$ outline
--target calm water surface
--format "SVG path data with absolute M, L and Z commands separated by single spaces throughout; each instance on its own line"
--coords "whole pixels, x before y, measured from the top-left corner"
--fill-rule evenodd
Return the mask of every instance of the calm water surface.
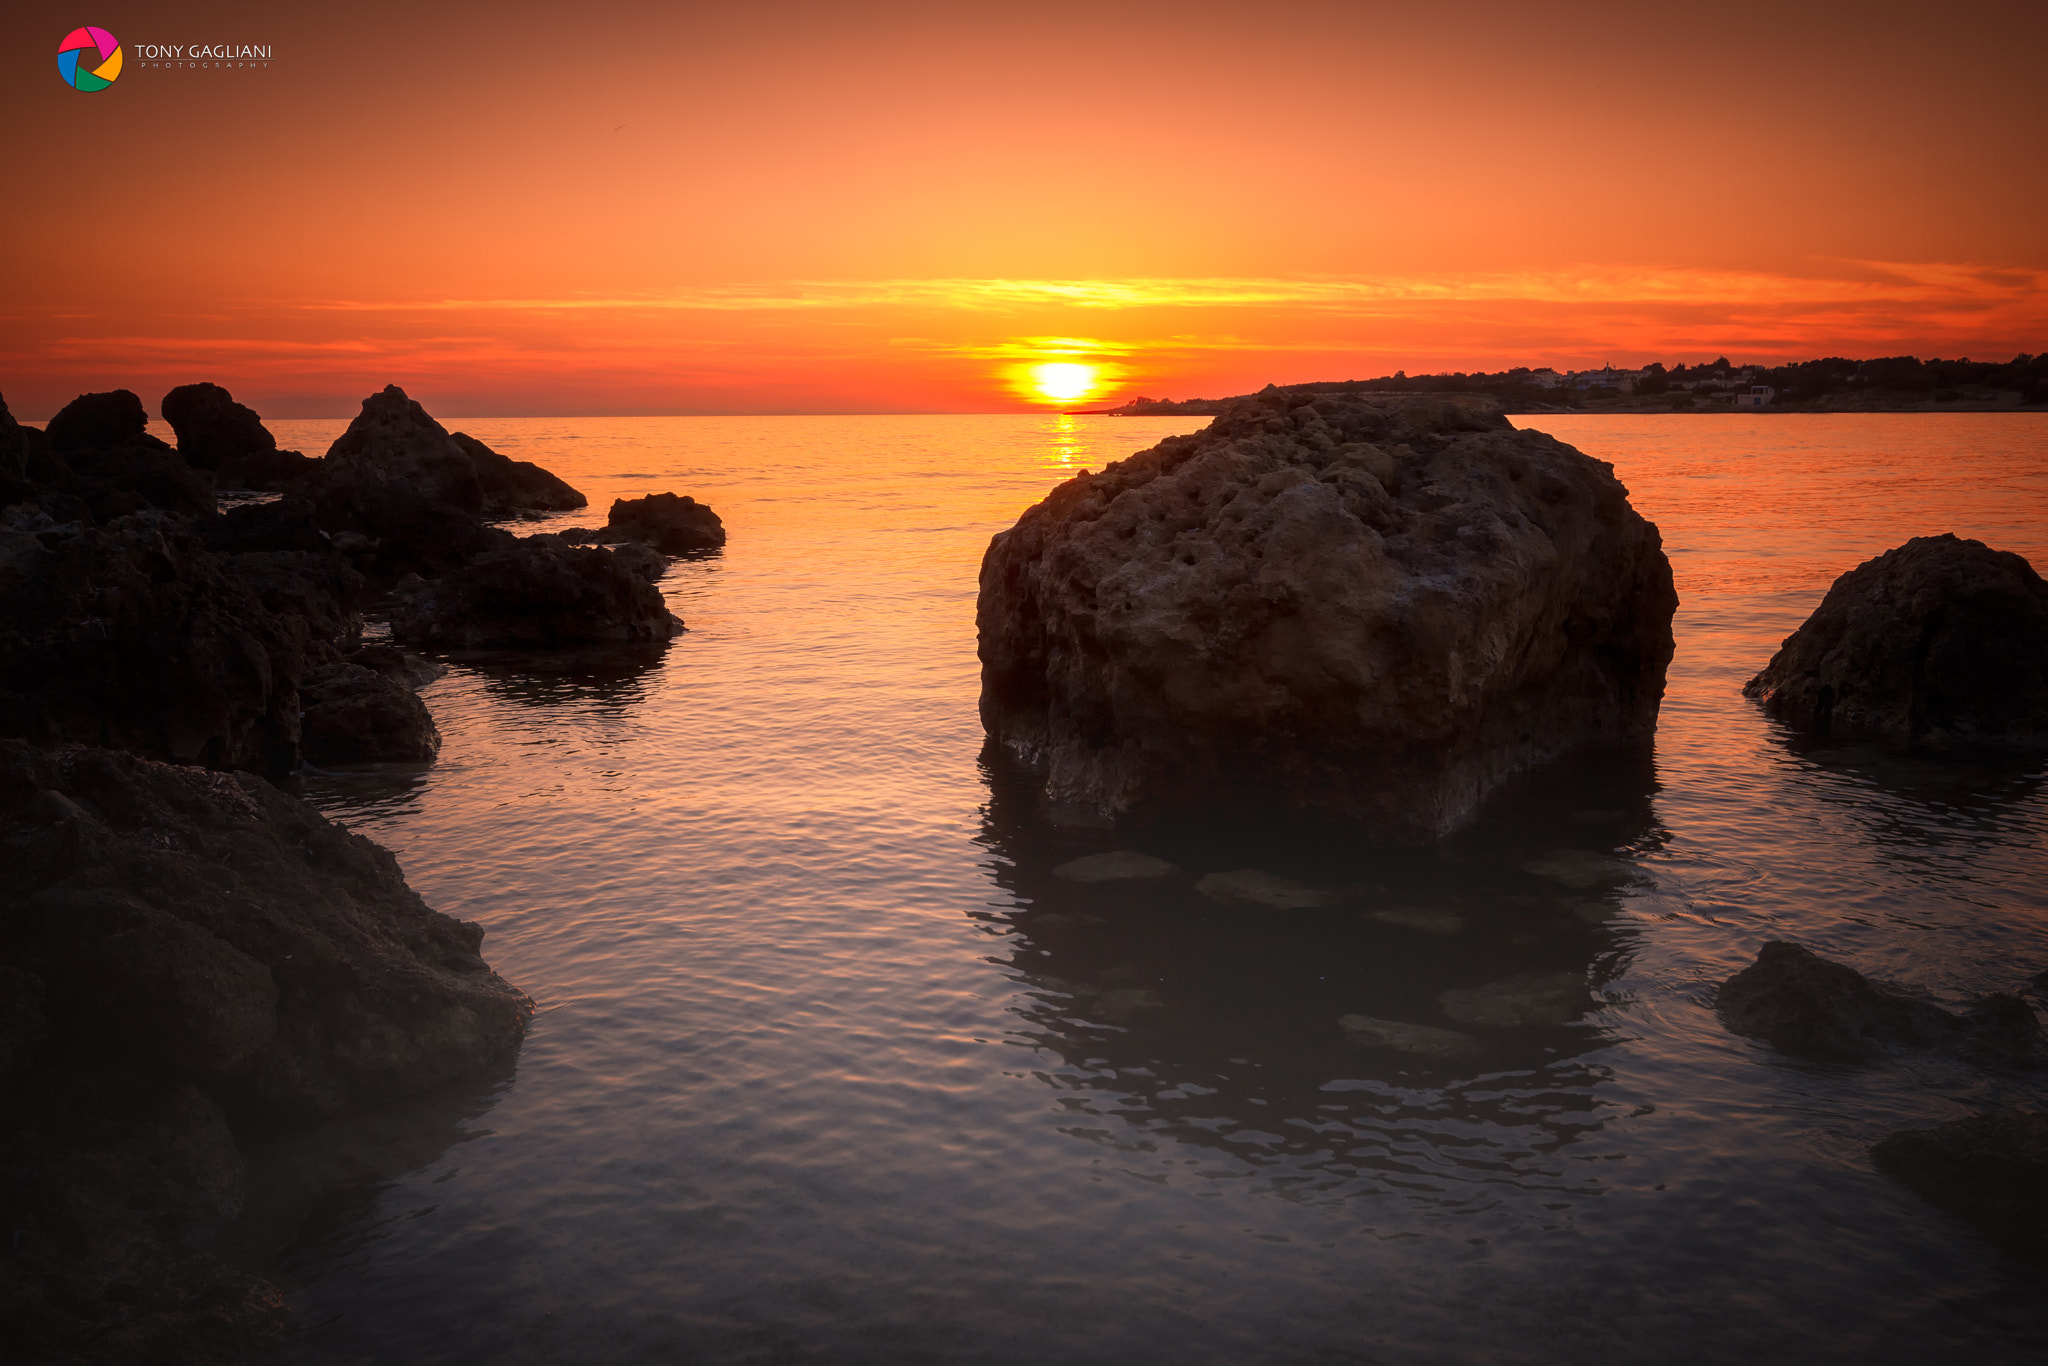
M 2041 1103 L 2042 1083 L 1987 1075 L 1940 1056 L 1817 1068 L 1724 1032 L 1711 993 L 1768 938 L 1790 938 L 1953 1005 L 2048 967 L 2041 764 L 1794 742 L 1737 693 L 1839 573 L 1912 535 L 1955 530 L 2048 564 L 2048 415 L 1523 418 L 1612 463 L 1667 541 L 1684 605 L 1655 756 L 1544 776 L 1441 857 L 1308 848 L 1157 847 L 1195 874 L 1254 863 L 1360 891 L 1357 907 L 1288 914 L 1223 912 L 1178 884 L 1139 893 L 1065 887 L 1049 869 L 1118 840 L 1047 821 L 1023 777 L 986 766 L 975 707 L 974 584 L 985 543 L 1055 483 L 1199 421 L 1014 417 L 479 420 L 456 425 L 583 488 L 593 508 L 551 525 L 599 524 L 611 498 L 674 489 L 711 502 L 732 533 L 725 554 L 679 565 L 662 585 L 690 633 L 645 661 L 460 664 L 426 692 L 446 741 L 430 772 L 311 779 L 306 795 L 393 850 L 432 905 L 487 926 L 489 960 L 540 1004 L 517 1066 L 485 1088 L 261 1152 L 262 1199 L 241 1232 L 247 1255 L 283 1269 L 309 1325 L 289 1361 L 352 1362 L 986 1362 L 2022 1360 L 2048 1348 L 2048 1273 L 2001 1256 L 1870 1169 L 1870 1141 L 1997 1103 Z M 1346 1044 L 1342 1013 L 1442 1024 L 1435 994 L 1532 970 L 1583 973 L 1595 1007 L 1571 1027 L 1490 1031 L 1483 1061 L 1441 1069 Z M 1559 848 L 1622 856 L 1614 874 L 1572 886 L 1522 866 Z M 1380 925 L 1357 908 L 1394 902 L 1461 918 L 1450 935 Z M 281 422 L 280 441 L 318 453 L 344 424 Z

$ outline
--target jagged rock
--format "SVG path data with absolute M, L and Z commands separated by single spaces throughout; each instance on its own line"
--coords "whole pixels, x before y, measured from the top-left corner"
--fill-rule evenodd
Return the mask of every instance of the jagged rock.
M 393 637 L 405 644 L 445 649 L 470 650 L 667 641 L 683 627 L 669 612 L 654 585 L 629 572 L 606 549 L 570 547 L 551 535 L 537 535 L 487 553 L 469 565 L 400 597 L 392 612 Z
M 1086 856 L 1057 866 L 1052 870 L 1053 876 L 1064 881 L 1086 884 L 1159 880 L 1177 875 L 1179 869 L 1168 861 L 1135 851 L 1119 850 Z
M 326 569 L 267 557 L 236 557 L 235 573 L 206 552 L 184 522 L 155 513 L 121 519 L 104 529 L 71 525 L 34 535 L 0 534 L 0 735 L 116 746 L 154 758 L 271 771 L 297 766 L 299 679 L 304 671 L 314 615 L 336 624 L 351 615 L 343 603 L 320 604 L 311 595 Z M 287 615 L 265 606 L 252 582 L 290 606 Z
M 666 554 L 679 554 L 722 547 L 728 539 L 721 520 L 713 510 L 691 497 L 664 492 L 633 500 L 617 499 L 610 509 L 604 540 L 630 540 L 643 542 Z
M 1743 691 L 1796 730 L 1820 734 L 1882 736 L 1924 740 L 2048 743 L 2048 586 L 2022 556 L 1950 535 L 1914 538 L 1839 577 L 1818 607 Z
M 1961 1017 L 1930 1002 L 1875 986 L 1852 968 L 1825 959 L 1798 945 L 1772 940 L 1761 947 L 1755 963 L 1728 979 L 1717 992 L 1716 1006 L 1731 1031 L 1763 1038 L 1782 1051 L 1799 1056 L 1826 1059 L 1858 1059 L 1876 1056 L 1890 1046 L 1951 1047 L 1978 1064 L 2020 1069 L 2048 1066 L 2048 1045 L 2030 1007 L 2016 996 L 2001 994 L 1982 999 Z
M 1447 1017 L 1462 1023 L 1505 1028 L 1564 1025 L 1577 1018 L 1591 1004 L 1583 975 L 1571 971 L 1520 975 L 1478 987 L 1443 991 L 1437 998 Z
M 312 669 L 301 686 L 303 702 L 301 749 L 306 761 L 320 765 L 375 762 L 426 762 L 436 758 L 442 739 L 427 707 L 406 682 L 353 662 L 339 661 Z
M 82 500 L 101 524 L 138 512 L 159 511 L 194 517 L 212 516 L 217 506 L 211 477 L 187 465 L 176 453 L 154 438 L 144 435 L 118 447 L 70 451 L 66 459 L 72 475 L 60 486 Z
M 587 506 L 586 497 L 548 470 L 532 462 L 515 461 L 460 431 L 450 437 L 469 457 L 483 495 L 485 511 L 495 516 L 524 511 L 567 511 Z
M 1275 394 L 1238 402 L 1211 426 L 1064 483 L 992 542 L 982 566 L 978 614 L 984 726 L 1011 755 L 1046 772 L 1048 799 L 1128 819 L 1281 814 L 1347 823 L 1385 840 L 1429 841 L 1461 826 L 1509 776 L 1584 745 L 1643 742 L 1652 734 L 1670 654 L 1675 592 L 1656 528 L 1636 514 L 1610 468 L 1538 432 L 1514 432 L 1500 415 L 1443 402 Z
M 1359 1014 L 1346 1014 L 1338 1022 L 1348 1040 L 1358 1045 L 1448 1061 L 1474 1058 L 1482 1052 L 1480 1042 L 1472 1036 L 1457 1031 L 1379 1019 Z
M 407 687 L 416 690 L 444 676 L 448 666 L 387 644 L 365 644 L 343 655 L 346 662 L 364 667 Z
M 146 434 L 148 418 L 139 396 L 126 389 L 80 395 L 58 412 L 44 428 L 53 449 L 61 454 L 82 450 L 104 450 L 123 445 Z
M 333 551 L 332 538 L 318 527 L 314 505 L 308 499 L 287 497 L 266 503 L 245 504 L 199 523 L 197 528 L 208 550 L 218 553 L 295 551 L 323 555 Z
M 160 411 L 176 436 L 178 452 L 193 467 L 215 471 L 222 487 L 282 490 L 313 472 L 316 463 L 297 451 L 281 450 L 254 410 L 237 402 L 225 388 L 208 382 L 173 387 L 160 402 Z
M 1309 909 L 1333 906 L 1341 900 L 1339 896 L 1263 870 L 1247 868 L 1209 874 L 1196 881 L 1194 891 L 1221 905 L 1281 910 Z
M 225 577 L 249 589 L 310 661 L 327 653 L 321 646 L 349 647 L 354 643 L 364 625 L 358 606 L 363 577 L 336 556 L 295 551 L 249 552 L 216 556 Z
M 656 582 L 664 576 L 669 567 L 668 558 L 660 552 L 642 543 L 628 541 L 612 546 L 610 550 L 614 557 L 625 569 L 650 583 Z
M 75 747 L 40 750 L 18 741 L 0 741 L 0 853 L 11 873 L 0 888 L 0 958 L 44 982 L 51 1046 L 194 1082 L 212 1093 L 302 1113 L 335 1113 L 422 1093 L 477 1073 L 515 1047 L 531 1004 L 491 971 L 477 953 L 481 930 L 431 910 L 406 886 L 392 855 L 257 778 L 154 763 L 111 751 Z
M 415 401 L 394 384 L 362 401 L 361 411 L 329 449 L 320 468 L 318 496 L 324 525 L 378 534 L 374 526 L 358 526 L 347 520 L 380 502 L 371 492 L 393 484 L 402 486 L 407 497 L 418 504 L 476 515 L 484 510 L 484 495 L 470 454 Z
M 2004 1250 L 2029 1255 L 2048 1248 L 2048 1115 L 2015 1109 L 2004 1109 L 1945 1123 L 1933 1129 L 1899 1132 L 1872 1146 L 1871 1156 L 1878 1169 L 1931 1203 L 1972 1224 Z

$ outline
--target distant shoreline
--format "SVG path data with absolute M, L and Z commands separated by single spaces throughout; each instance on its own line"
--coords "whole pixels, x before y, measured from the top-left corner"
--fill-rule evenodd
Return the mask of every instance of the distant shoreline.
M 1788 414 L 1926 414 L 1957 413 L 2048 413 L 2048 404 L 2026 404 L 2016 400 L 2008 402 L 1890 403 L 1879 402 L 1771 403 L 1761 406 L 1738 406 L 1731 403 L 1679 406 L 1651 401 L 1596 401 L 1581 405 L 1501 404 L 1502 411 L 1509 416 L 1569 416 L 1670 414 L 1694 416 Z M 1096 415 L 1126 417 L 1214 417 L 1244 396 L 1214 400 L 1198 399 L 1108 409 L 1066 410 L 1062 416 Z M 1490 399 L 1489 394 L 1428 391 L 1379 391 L 1374 397 L 1458 399 L 1469 402 Z

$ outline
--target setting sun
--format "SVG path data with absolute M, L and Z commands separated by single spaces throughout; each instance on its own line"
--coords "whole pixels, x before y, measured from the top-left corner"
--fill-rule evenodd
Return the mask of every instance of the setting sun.
M 1085 397 L 1096 389 L 1098 380 L 1098 367 L 1065 361 L 1034 365 L 1029 372 L 1032 386 L 1039 395 L 1054 401 L 1067 402 Z

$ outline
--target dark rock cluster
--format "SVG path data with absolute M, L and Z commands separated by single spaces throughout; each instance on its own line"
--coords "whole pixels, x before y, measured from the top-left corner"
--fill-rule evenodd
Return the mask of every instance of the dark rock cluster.
M 667 559 L 511 536 L 487 518 L 583 506 L 583 497 L 549 473 L 443 429 L 395 387 L 375 396 L 324 460 L 280 450 L 256 414 L 216 385 L 183 385 L 164 398 L 177 449 L 149 435 L 141 400 L 127 391 L 81 396 L 39 432 L 0 409 L 0 854 L 10 871 L 0 882 L 0 1221 L 10 1241 L 0 1272 L 0 1354 L 30 1360 L 243 1360 L 276 1340 L 289 1318 L 275 1289 L 198 1249 L 242 1203 L 241 1124 L 340 1115 L 445 1087 L 499 1066 L 520 1041 L 531 1004 L 483 963 L 479 929 L 434 912 L 408 889 L 392 856 L 264 781 L 310 764 L 432 761 L 441 739 L 419 691 L 441 668 L 393 645 L 362 643 L 364 604 L 408 574 L 436 574 L 404 603 L 457 602 L 469 625 L 409 632 L 421 641 L 483 645 L 665 640 L 678 628 L 651 582 Z M 219 511 L 215 483 L 285 495 Z
M 1890 737 L 1909 740 L 2048 744 L 2048 586 L 2023 557 L 1952 535 L 1917 537 L 1840 576 L 1811 616 L 1745 687 L 1745 693 L 1795 730 L 1821 735 Z
M 1540 433 L 1514 430 L 1497 411 L 1450 402 L 1275 393 L 1240 401 L 1210 426 L 1062 484 L 992 542 L 982 565 L 978 608 L 983 720 L 992 741 L 1046 777 L 1049 799 L 1119 819 L 1271 814 L 1341 823 L 1388 841 L 1430 842 L 1466 823 L 1506 779 L 1576 748 L 1647 741 L 1662 698 L 1676 599 L 1657 529 L 1634 512 L 1610 467 Z

